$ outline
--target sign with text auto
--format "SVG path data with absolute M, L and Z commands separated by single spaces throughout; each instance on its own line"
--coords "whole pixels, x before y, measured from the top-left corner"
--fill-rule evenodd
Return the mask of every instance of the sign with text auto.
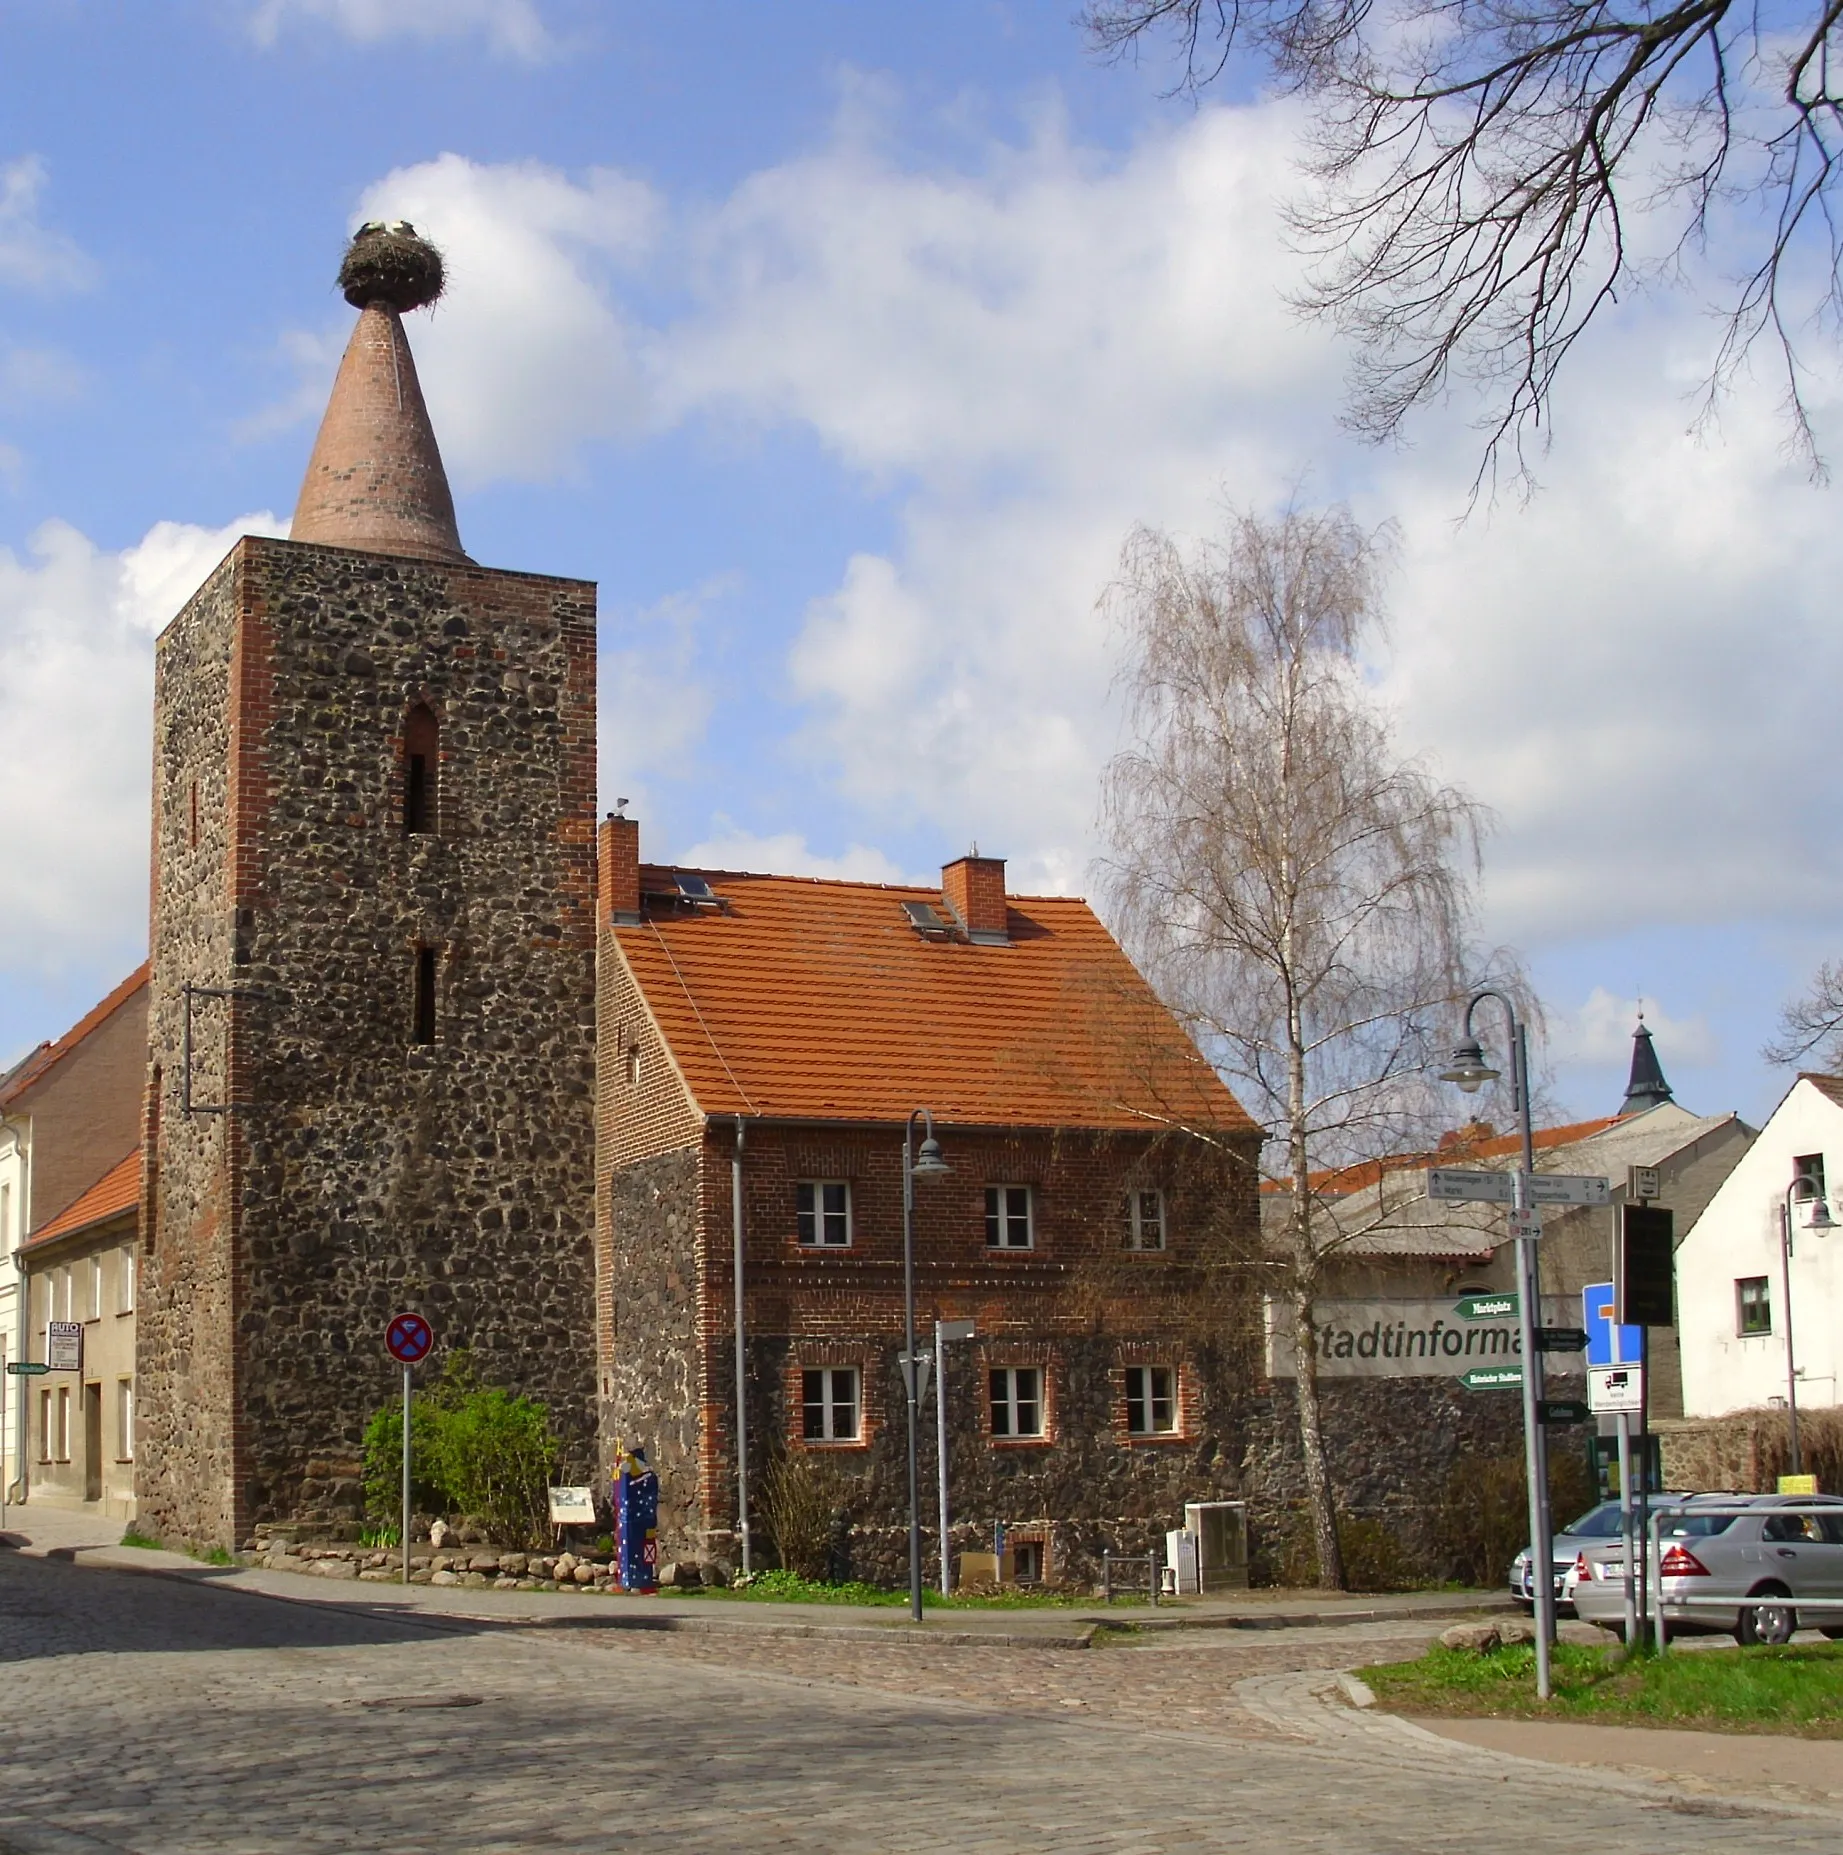
M 83 1327 L 80 1322 L 52 1321 L 47 1324 L 47 1364 L 50 1371 L 81 1372 L 83 1367 Z
M 1402 1300 L 1319 1300 L 1314 1306 L 1318 1374 L 1322 1377 L 1455 1377 L 1475 1367 L 1521 1363 L 1521 1347 L 1517 1299 L 1512 1293 L 1501 1296 Z M 1291 1305 L 1272 1299 L 1266 1309 L 1268 1376 L 1279 1378 L 1296 1377 Z

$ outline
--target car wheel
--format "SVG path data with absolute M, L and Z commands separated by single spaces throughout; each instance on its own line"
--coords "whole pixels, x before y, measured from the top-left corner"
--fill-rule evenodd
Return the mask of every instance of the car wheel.
M 1783 1586 L 1766 1586 L 1749 1595 L 1758 1600 L 1740 1611 L 1734 1633 L 1737 1642 L 1744 1646 L 1785 1644 L 1794 1635 L 1798 1627 L 1796 1610 L 1784 1600 L 1791 1595 Z

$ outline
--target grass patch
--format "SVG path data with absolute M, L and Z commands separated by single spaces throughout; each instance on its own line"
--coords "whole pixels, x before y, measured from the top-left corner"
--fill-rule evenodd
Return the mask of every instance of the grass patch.
M 1540 1718 L 1612 1724 L 1843 1738 L 1843 1645 L 1734 1648 L 1628 1655 L 1621 1649 L 1563 1642 L 1554 1646 L 1552 1700 L 1542 1703 L 1535 1695 L 1535 1653 L 1532 1645 L 1509 1646 L 1483 1656 L 1436 1646 L 1418 1661 L 1367 1668 L 1359 1671 L 1385 1708 L 1404 1714 Z
M 907 1589 L 889 1589 L 859 1582 L 833 1584 L 807 1579 L 785 1570 L 777 1569 L 757 1573 L 746 1587 L 704 1587 L 696 1591 L 672 1591 L 669 1595 L 746 1601 L 906 1608 L 910 1600 Z M 989 1594 L 944 1596 L 937 1590 L 924 1587 L 922 1600 L 926 1609 L 975 1610 L 1063 1609 L 1088 1605 L 1096 1601 L 1089 1596 L 1053 1591 L 1010 1590 Z M 1132 1600 L 1116 1597 L 1116 1605 Z
M 124 1533 L 120 1542 L 123 1547 L 146 1550 L 164 1550 L 162 1543 L 156 1539 L 139 1532 L 131 1525 Z
M 124 1533 L 120 1542 L 123 1547 L 153 1551 L 177 1550 L 182 1552 L 202 1563 L 214 1566 L 229 1566 L 236 1563 L 231 1553 L 221 1546 L 199 1549 L 184 1547 L 170 1548 L 158 1539 L 141 1533 L 131 1524 Z

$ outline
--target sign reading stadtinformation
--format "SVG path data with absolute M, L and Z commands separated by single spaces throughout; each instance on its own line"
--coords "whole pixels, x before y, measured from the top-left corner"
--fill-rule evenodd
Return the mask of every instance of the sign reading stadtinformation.
M 1426 1300 L 1320 1300 L 1315 1305 L 1318 1374 L 1327 1377 L 1459 1376 L 1476 1367 L 1513 1366 L 1521 1369 L 1521 1347 L 1517 1297 L 1508 1295 Z M 1282 1301 L 1267 1303 L 1267 1374 L 1275 1378 L 1296 1376 L 1291 1307 Z

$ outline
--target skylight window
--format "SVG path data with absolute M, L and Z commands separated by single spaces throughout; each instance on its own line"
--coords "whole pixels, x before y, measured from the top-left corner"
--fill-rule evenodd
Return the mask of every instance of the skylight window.
M 951 925 L 932 904 L 926 901 L 905 900 L 901 906 L 912 928 L 923 937 L 944 940 L 952 937 Z

